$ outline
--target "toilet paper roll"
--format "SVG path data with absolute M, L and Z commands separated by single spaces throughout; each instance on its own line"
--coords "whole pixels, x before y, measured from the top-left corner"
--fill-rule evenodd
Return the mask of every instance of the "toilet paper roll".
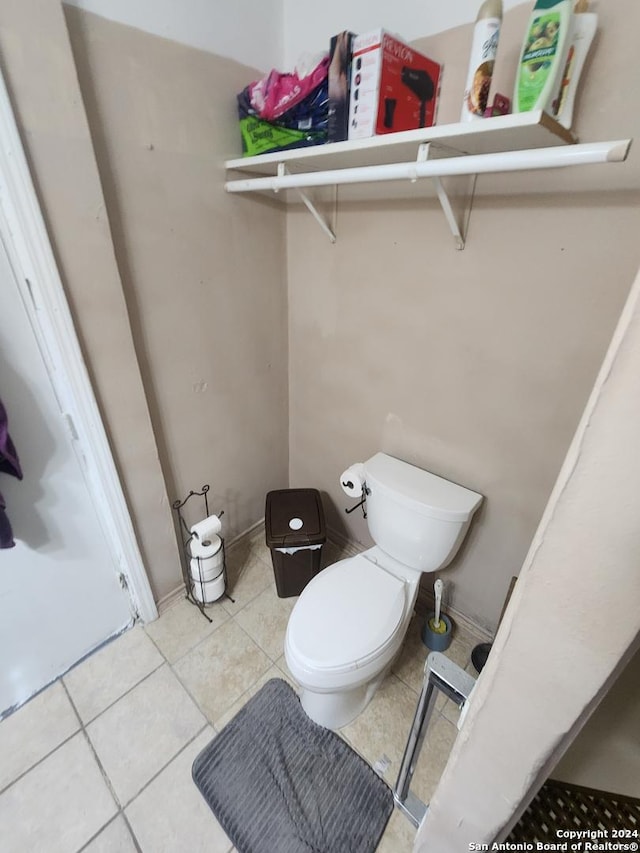
M 365 479 L 365 473 L 363 463 L 356 463 L 344 471 L 340 478 L 340 484 L 346 495 L 353 498 L 357 498 L 362 496 Z
M 207 540 L 211 540 L 215 536 L 221 532 L 221 521 L 217 515 L 212 515 L 195 524 L 189 529 L 195 539 L 203 543 Z
M 200 541 L 194 538 L 190 539 L 189 546 L 191 557 L 206 560 L 212 558 L 221 551 L 222 541 L 215 533 L 211 538 Z
M 196 600 L 205 604 L 211 603 L 219 599 L 225 593 L 225 580 L 222 574 L 219 577 L 209 582 L 194 581 L 192 585 L 192 593 Z
M 222 573 L 223 569 L 222 551 L 221 550 L 215 555 L 205 559 L 192 558 L 190 561 L 190 571 L 193 579 L 208 582 L 216 578 Z

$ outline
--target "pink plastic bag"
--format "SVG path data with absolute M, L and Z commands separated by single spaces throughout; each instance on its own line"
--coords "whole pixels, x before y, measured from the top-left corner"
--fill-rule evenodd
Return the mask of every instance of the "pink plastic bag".
M 273 121 L 301 101 L 328 76 L 329 57 L 327 56 L 306 76 L 300 79 L 296 73 L 281 73 L 273 69 L 267 77 L 250 84 L 248 88 L 252 107 L 261 118 L 267 121 Z

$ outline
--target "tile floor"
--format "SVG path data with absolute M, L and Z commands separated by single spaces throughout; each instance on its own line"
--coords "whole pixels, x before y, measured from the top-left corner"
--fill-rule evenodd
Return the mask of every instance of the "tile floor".
M 279 676 L 293 684 L 282 653 L 285 628 L 295 600 L 277 598 L 269 554 L 260 534 L 229 550 L 229 589 L 236 603 L 225 600 L 208 608 L 211 624 L 186 600 L 179 601 L 152 624 L 133 628 L 88 658 L 0 724 L 0 849 L 9 853 L 77 853 L 128 853 L 133 850 L 148 853 L 230 853 L 233 847 L 193 785 L 190 770 L 194 757 L 268 679 Z M 400 657 L 366 711 L 340 734 L 393 786 L 421 686 L 426 651 L 420 640 L 420 619 L 413 620 Z M 440 697 L 411 789 L 428 803 L 455 738 L 457 707 Z M 407 819 L 395 811 L 379 847 L 380 853 L 404 853 L 412 848 L 414 832 Z M 471 672 L 470 650 L 481 640 L 459 629 L 447 654 Z M 327 564 L 340 556 L 330 544 L 324 549 Z

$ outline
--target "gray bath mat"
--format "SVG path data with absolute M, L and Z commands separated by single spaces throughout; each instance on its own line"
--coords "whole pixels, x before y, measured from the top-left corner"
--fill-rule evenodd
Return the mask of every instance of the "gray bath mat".
M 316 724 L 306 716 L 295 693 L 286 682 L 273 678 L 262 688 L 195 760 L 192 771 L 193 779 L 221 825 L 240 853 L 371 853 L 375 850 L 394 807 L 392 792 L 382 779 L 335 733 Z

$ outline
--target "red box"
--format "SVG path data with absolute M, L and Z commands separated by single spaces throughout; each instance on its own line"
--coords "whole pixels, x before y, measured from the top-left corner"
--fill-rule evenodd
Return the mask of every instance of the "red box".
M 354 38 L 352 50 L 352 67 L 349 121 L 349 139 L 367 138 L 374 135 L 433 126 L 435 122 L 442 70 L 442 65 L 430 59 L 396 37 L 380 29 Z

